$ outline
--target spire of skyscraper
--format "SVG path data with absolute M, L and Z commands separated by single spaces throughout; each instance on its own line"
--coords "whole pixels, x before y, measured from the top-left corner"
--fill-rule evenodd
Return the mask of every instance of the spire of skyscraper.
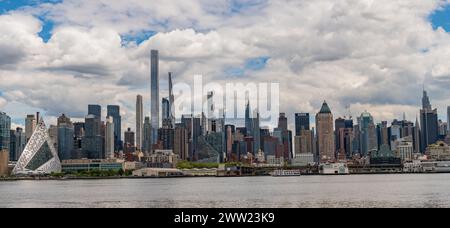
M 429 97 L 428 98 L 427 90 L 426 92 L 425 87 L 423 91 L 422 106 L 424 110 L 432 110 L 432 108 Z

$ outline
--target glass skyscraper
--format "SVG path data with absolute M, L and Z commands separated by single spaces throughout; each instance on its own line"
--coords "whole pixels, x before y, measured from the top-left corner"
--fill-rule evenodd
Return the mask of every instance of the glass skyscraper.
M 298 137 L 301 133 L 302 128 L 303 129 L 306 130 L 310 130 L 310 114 L 308 113 L 296 113 L 295 116 L 295 128 L 296 134 Z
M 11 123 L 11 119 L 6 113 L 0 112 L 0 151 L 3 150 L 7 150 L 9 153 L 10 143 L 10 137 Z
M 156 50 L 151 50 L 151 112 L 152 134 L 152 144 L 156 144 L 158 137 L 158 131 L 160 124 L 159 118 L 160 114 L 160 110 L 159 103 L 160 100 L 159 95 L 159 52 Z
M 108 105 L 107 108 L 107 116 L 113 118 L 114 126 L 115 149 L 115 151 L 118 151 L 122 149 L 122 132 L 121 128 L 122 124 L 121 123 L 120 106 L 114 105 Z

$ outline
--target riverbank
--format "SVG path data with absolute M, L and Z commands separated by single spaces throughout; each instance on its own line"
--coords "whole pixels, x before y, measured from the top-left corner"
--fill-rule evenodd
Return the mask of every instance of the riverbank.
M 24 177 L 0 177 L 0 182 L 26 181 L 69 181 L 74 180 L 72 181 L 81 180 L 104 180 L 127 179 L 167 179 L 184 178 L 182 179 L 191 178 L 236 178 L 259 177 L 266 177 L 269 175 L 261 175 L 253 176 L 243 175 L 241 176 L 178 176 L 158 177 L 124 176 L 99 177 L 80 177 L 72 176 L 58 177 L 46 176 Z M 427 175 L 446 174 L 450 174 L 450 172 L 432 173 L 429 172 L 425 173 L 372 173 L 356 173 L 337 175 L 312 174 L 304 174 L 297 177 L 316 176 L 361 176 L 370 175 L 368 176 L 377 175 Z

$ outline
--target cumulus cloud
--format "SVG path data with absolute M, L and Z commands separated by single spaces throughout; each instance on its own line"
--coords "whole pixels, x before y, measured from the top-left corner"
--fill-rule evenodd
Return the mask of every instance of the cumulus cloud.
M 204 74 L 206 82 L 279 82 L 281 87 L 281 110 L 291 115 L 295 112 L 317 112 L 323 100 L 328 101 L 336 116 L 348 115 L 348 106 L 355 117 L 365 110 L 371 111 L 377 121 L 401 118 L 404 111 L 411 120 L 418 112 L 422 86 L 426 84 L 434 104 L 443 112 L 450 100 L 447 92 L 450 85 L 450 69 L 447 61 L 450 50 L 450 35 L 442 29 L 434 29 L 428 19 L 429 15 L 448 1 L 334 0 L 300 1 L 282 0 L 228 0 L 220 1 L 198 0 L 187 1 L 101 0 L 65 0 L 60 3 L 18 9 L 0 16 L 0 89 L 8 100 L 46 111 L 52 118 L 63 112 L 77 118 L 83 118 L 88 103 L 118 104 L 123 107 L 124 125 L 133 126 L 135 94 L 144 94 L 148 113 L 149 87 L 149 49 L 158 49 L 161 55 L 160 70 L 162 88 L 166 87 L 166 72 L 174 72 L 175 82 L 191 82 L 194 74 Z M 39 18 L 53 21 L 55 25 L 48 43 L 38 36 L 46 23 Z M 125 37 L 153 30 L 156 34 L 141 42 L 124 42 Z M 256 69 L 246 69 L 248 60 L 267 56 L 267 61 Z M 232 74 L 230 69 L 236 69 L 240 74 Z

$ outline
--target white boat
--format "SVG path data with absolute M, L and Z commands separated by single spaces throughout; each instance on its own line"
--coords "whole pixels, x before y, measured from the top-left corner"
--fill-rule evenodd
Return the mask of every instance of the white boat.
M 271 173 L 271 175 L 274 177 L 282 177 L 297 176 L 301 176 L 301 174 L 300 170 L 276 170 Z

